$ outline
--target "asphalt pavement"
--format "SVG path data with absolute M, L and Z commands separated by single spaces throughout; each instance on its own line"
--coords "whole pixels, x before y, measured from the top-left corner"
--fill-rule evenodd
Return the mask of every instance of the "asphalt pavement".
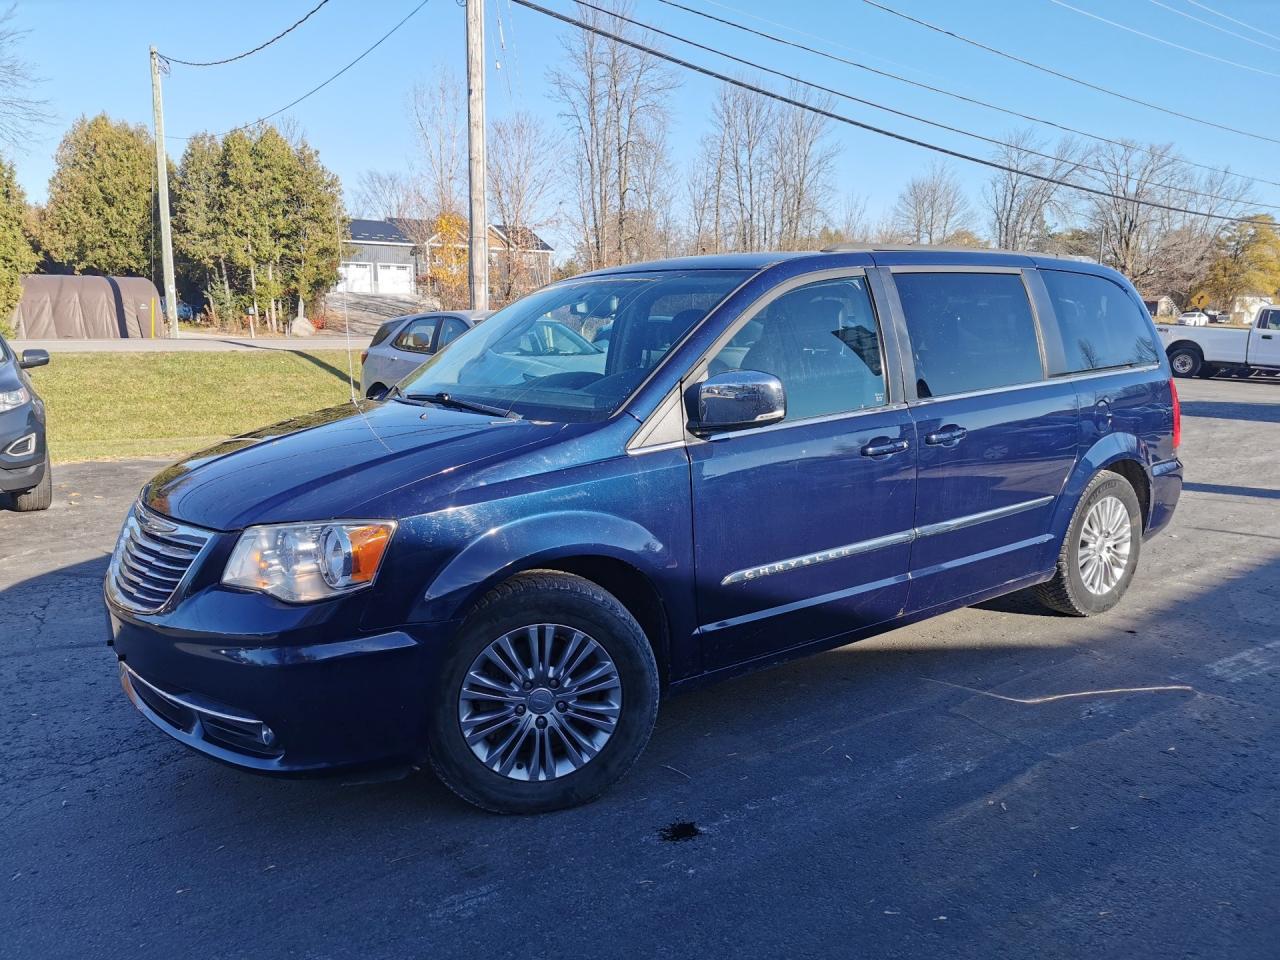
M 0 958 L 280 958 L 797 957 L 1276 958 L 1280 922 L 1280 382 L 1182 381 L 1187 488 L 1171 529 L 1143 547 L 1141 567 L 1123 604 L 1106 616 L 1082 621 L 1044 613 L 1012 597 L 666 702 L 650 747 L 627 779 L 592 806 L 536 818 L 495 817 L 465 806 L 424 771 L 394 783 L 264 779 L 211 763 L 153 729 L 124 698 L 104 632 L 101 581 L 118 526 L 137 489 L 161 464 L 135 461 L 58 467 L 53 508 L 43 515 L 0 511 Z

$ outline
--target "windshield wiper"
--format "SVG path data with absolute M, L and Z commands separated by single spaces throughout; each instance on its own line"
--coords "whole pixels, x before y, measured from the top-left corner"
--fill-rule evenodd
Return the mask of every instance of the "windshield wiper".
M 471 400 L 456 397 L 446 392 L 436 392 L 423 394 L 413 393 L 404 395 L 406 399 L 413 401 L 424 401 L 448 407 L 518 420 L 523 418 L 513 411 Z

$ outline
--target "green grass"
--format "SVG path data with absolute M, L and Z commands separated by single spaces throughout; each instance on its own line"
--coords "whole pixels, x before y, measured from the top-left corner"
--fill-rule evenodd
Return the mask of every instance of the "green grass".
M 321 351 L 310 355 L 265 351 L 55 354 L 47 367 L 31 370 L 36 388 L 47 404 L 49 445 L 54 462 L 142 457 L 174 457 L 206 447 L 223 439 L 306 412 L 348 400 L 347 355 L 341 351 Z

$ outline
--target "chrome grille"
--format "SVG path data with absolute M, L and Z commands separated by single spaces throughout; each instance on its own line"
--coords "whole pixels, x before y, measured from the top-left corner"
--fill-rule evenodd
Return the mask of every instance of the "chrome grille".
M 113 553 L 107 576 L 107 586 L 113 600 L 127 609 L 142 613 L 155 613 L 163 610 L 183 583 L 212 536 L 210 532 L 173 521 L 149 510 L 137 502 L 126 519 Z

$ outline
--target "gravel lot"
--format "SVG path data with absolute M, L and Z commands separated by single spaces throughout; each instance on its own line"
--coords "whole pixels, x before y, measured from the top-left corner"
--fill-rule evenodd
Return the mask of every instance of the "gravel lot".
M 1188 485 L 1172 529 L 1149 544 L 1127 600 L 1108 616 L 1084 621 L 1045 615 L 1011 598 L 669 701 L 648 752 L 622 785 L 591 807 L 533 819 L 485 816 L 455 800 L 425 772 L 391 784 L 266 780 L 191 755 L 148 724 L 123 697 L 105 640 L 100 584 L 120 518 L 157 462 L 86 463 L 57 469 L 54 506 L 47 514 L 0 513 L 0 957 L 723 957 L 1276 957 L 1280 913 L 1280 382 L 1181 381 Z

